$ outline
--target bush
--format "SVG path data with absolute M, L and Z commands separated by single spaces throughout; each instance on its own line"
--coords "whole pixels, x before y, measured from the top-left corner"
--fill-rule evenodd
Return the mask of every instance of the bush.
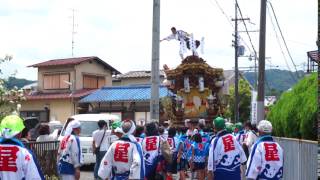
M 313 74 L 306 77 L 300 81 L 293 87 L 291 91 L 283 93 L 277 103 L 272 107 L 267 119 L 271 121 L 273 125 L 275 135 L 293 138 L 301 138 L 305 139 L 316 140 L 317 136 L 317 74 Z

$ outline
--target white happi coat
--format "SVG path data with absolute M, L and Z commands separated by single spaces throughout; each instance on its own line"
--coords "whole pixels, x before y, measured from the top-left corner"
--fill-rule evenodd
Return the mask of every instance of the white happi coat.
M 176 137 L 168 137 L 167 140 L 168 144 L 169 143 L 171 151 L 174 153 L 177 153 L 178 149 L 177 147 L 179 146 L 179 139 Z
M 185 41 L 188 37 L 189 39 L 189 34 L 181 30 L 177 30 L 176 33 L 177 34 L 172 34 L 162 40 L 166 40 L 169 41 L 174 39 L 180 41 Z
M 240 144 L 242 146 L 246 137 L 246 132 L 242 130 L 243 131 L 240 131 L 235 135 L 236 139 Z
M 128 176 L 129 179 L 144 179 L 144 167 L 142 149 L 140 144 L 136 142 L 130 141 L 129 138 L 122 138 L 116 141 L 112 144 L 102 160 L 100 166 L 98 173 L 99 177 L 103 179 L 119 176 Z
M 228 133 L 225 131 L 220 131 L 212 141 L 210 147 L 209 151 L 208 164 L 208 170 L 222 174 L 222 176 L 216 179 L 222 178 L 223 179 L 229 179 L 233 177 L 228 175 L 228 172 L 234 172 L 231 174 L 239 174 L 240 176 L 240 166 L 242 162 L 243 164 L 247 160 L 244 152 L 242 148 L 233 135 Z
M 29 180 L 44 180 L 43 174 L 37 165 L 33 155 L 25 148 L 23 146 L 18 140 L 14 139 L 13 140 L 14 143 L 10 143 L 2 144 L 5 140 L 1 138 L 0 143 L 1 141 L 0 150 L 0 179 L 3 180 L 13 180 L 17 179 L 18 180 L 22 179 Z M 11 141 L 10 139 L 9 142 Z
M 75 173 L 75 168 L 80 167 L 83 163 L 83 159 L 82 152 L 80 144 L 80 141 L 78 137 L 72 134 L 73 135 L 68 135 L 63 138 L 60 143 L 58 151 L 58 170 L 60 174 L 74 175 Z
M 148 136 L 144 138 L 142 142 L 142 147 L 144 155 L 144 159 L 146 163 L 146 165 L 152 165 L 154 163 L 154 159 L 159 155 L 160 149 L 159 151 L 160 145 L 160 136 Z
M 283 150 L 277 142 L 274 142 L 272 137 L 270 136 L 263 136 L 258 139 L 258 140 L 253 146 L 252 151 L 250 155 L 248 160 L 247 165 L 246 177 L 249 178 L 253 179 L 274 180 L 278 180 L 282 178 L 283 174 Z

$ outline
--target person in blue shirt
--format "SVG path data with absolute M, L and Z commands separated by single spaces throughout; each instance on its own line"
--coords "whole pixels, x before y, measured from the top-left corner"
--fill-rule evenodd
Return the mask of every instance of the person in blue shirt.
M 177 171 L 178 171 L 180 176 L 180 180 L 184 180 L 186 179 L 186 175 L 185 172 L 187 169 L 187 163 L 188 165 L 187 158 L 187 146 L 188 136 L 186 135 L 187 129 L 188 131 L 187 127 L 182 127 L 181 130 L 181 136 L 180 136 L 178 145 L 177 150 Z
M 194 142 L 192 143 L 191 150 L 191 158 L 190 165 L 192 170 L 196 172 L 198 176 L 198 180 L 204 180 L 205 178 L 206 159 L 207 155 L 206 157 L 206 143 L 202 141 L 202 137 L 200 133 L 198 133 L 193 136 L 193 138 Z

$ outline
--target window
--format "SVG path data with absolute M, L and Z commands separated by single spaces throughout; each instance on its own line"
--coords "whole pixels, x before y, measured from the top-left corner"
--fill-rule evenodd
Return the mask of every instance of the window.
M 92 137 L 92 133 L 96 130 L 99 129 L 97 122 L 98 121 L 90 121 L 83 120 L 79 121 L 81 122 L 81 133 L 78 135 L 81 137 Z M 65 135 L 65 130 L 67 129 L 63 129 L 61 132 L 62 137 L 63 136 Z
M 86 89 L 95 89 L 103 87 L 105 84 L 105 77 L 101 76 L 84 75 L 83 78 L 83 88 Z
M 44 89 L 69 89 L 69 84 L 68 84 L 64 81 L 70 81 L 68 73 L 61 73 L 59 74 L 45 74 L 43 77 L 43 81 Z

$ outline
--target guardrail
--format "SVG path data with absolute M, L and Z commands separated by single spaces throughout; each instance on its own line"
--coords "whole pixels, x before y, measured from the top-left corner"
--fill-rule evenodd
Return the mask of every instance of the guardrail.
M 39 163 L 40 167 L 45 175 L 46 179 L 58 179 L 58 174 L 56 165 L 57 159 L 57 153 L 59 145 L 59 141 L 46 141 L 44 142 L 32 142 L 24 143 L 25 147 L 31 150 L 34 154 Z
M 318 179 L 319 169 L 318 171 L 319 166 L 318 159 L 319 158 L 318 153 L 318 142 L 314 141 L 305 140 L 288 138 L 278 137 L 274 137 L 276 141 L 280 144 L 284 151 L 284 180 L 314 180 Z

